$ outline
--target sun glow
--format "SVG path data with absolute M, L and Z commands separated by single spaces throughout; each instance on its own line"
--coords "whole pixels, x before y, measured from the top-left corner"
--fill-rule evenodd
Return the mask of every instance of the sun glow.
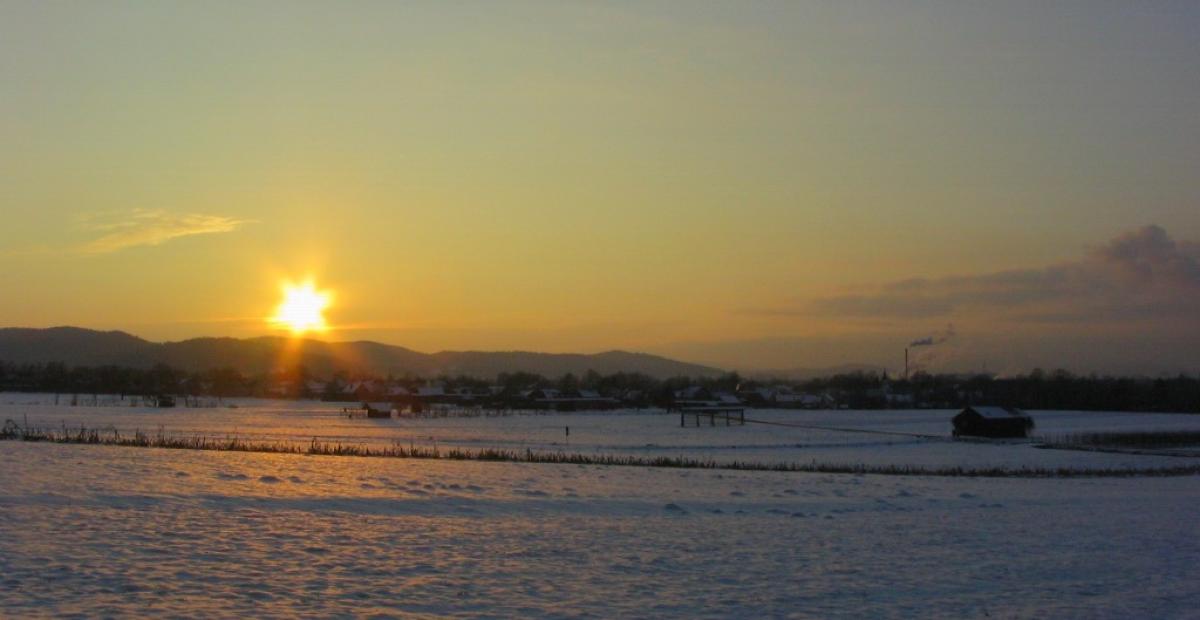
M 331 305 L 331 294 L 327 291 L 318 291 L 312 280 L 295 285 L 290 282 L 285 282 L 280 286 L 284 296 L 276 310 L 276 314 L 268 320 L 275 326 L 288 329 L 295 335 L 311 331 L 326 331 L 328 326 L 322 312 Z

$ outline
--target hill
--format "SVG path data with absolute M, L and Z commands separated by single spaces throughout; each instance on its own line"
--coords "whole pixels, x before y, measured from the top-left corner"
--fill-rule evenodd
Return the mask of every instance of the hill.
M 592 369 L 603 374 L 619 372 L 640 372 L 659 379 L 674 376 L 714 376 L 723 372 L 718 369 L 647 354 L 615 351 L 592 354 L 558 354 L 517 351 L 497 352 L 469 351 L 446 351 L 428 354 L 397 346 L 368 341 L 338 342 L 270 337 L 244 339 L 228 338 L 198 338 L 174 342 L 155 343 L 121 331 L 104 332 L 73 327 L 42 328 L 0 328 L 0 361 L 11 363 L 38 363 L 61 362 L 69 366 L 114 365 L 145 368 L 161 363 L 188 371 L 200 371 L 220 367 L 231 367 L 250 375 L 302 364 L 316 375 L 327 376 L 338 370 L 376 374 L 435 376 L 440 374 L 467 375 L 490 379 L 499 373 L 522 371 L 554 377 L 567 373 L 583 374 Z

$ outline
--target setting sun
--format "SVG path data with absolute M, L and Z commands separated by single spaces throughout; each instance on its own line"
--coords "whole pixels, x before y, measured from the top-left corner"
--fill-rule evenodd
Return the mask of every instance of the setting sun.
M 291 330 L 293 334 L 300 334 L 310 331 L 325 331 L 328 327 L 322 312 L 331 304 L 331 294 L 327 291 L 318 291 L 313 282 L 310 280 L 297 285 L 287 282 L 282 283 L 283 298 L 277 309 L 275 315 L 268 320 L 279 327 Z

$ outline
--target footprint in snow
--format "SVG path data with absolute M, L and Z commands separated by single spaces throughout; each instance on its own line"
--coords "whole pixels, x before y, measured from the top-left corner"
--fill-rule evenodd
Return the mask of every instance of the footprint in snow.
M 190 475 L 189 473 L 181 471 L 178 471 L 173 474 L 177 477 L 189 477 Z
M 260 483 L 275 484 L 282 481 L 277 477 L 268 475 L 264 475 L 258 479 Z
M 303 479 L 298 477 L 299 476 L 289 476 L 288 479 L 291 483 L 298 484 L 303 484 L 304 480 Z
M 731 496 L 738 497 L 744 497 L 746 493 L 739 491 L 732 491 L 729 493 Z
M 686 514 L 687 511 L 678 505 L 674 503 L 670 503 L 664 506 L 664 510 L 670 512 L 678 514 Z
M 959 494 L 959 497 L 963 499 L 974 499 L 978 497 L 978 496 L 970 493 L 964 492 Z
M 232 474 L 222 472 L 218 472 L 216 475 L 217 478 L 223 480 L 247 480 L 248 476 L 240 473 Z

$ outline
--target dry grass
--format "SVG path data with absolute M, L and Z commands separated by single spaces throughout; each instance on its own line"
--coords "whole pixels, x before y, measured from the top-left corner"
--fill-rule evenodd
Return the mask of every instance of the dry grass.
M 8 419 L 0 430 L 0 440 L 151 448 L 335 456 L 562 464 L 757 471 L 920 476 L 1042 478 L 1077 478 L 1179 476 L 1200 474 L 1199 464 L 1139 469 L 1125 468 L 1088 469 L 1076 468 L 980 468 L 808 463 L 760 463 L 676 457 L 646 457 L 619 455 L 592 455 L 562 452 L 542 452 L 486 448 L 474 450 L 399 445 L 377 446 L 321 441 L 314 437 L 310 442 L 253 441 L 233 436 L 220 437 L 171 435 L 160 430 L 153 435 L 137 431 L 131 434 L 122 434 L 116 429 L 63 428 L 59 429 L 31 428 Z
M 1118 432 L 1070 434 L 1053 437 L 1048 443 L 1055 446 L 1075 446 L 1105 448 L 1160 449 L 1200 447 L 1200 431 L 1159 431 L 1157 432 Z

